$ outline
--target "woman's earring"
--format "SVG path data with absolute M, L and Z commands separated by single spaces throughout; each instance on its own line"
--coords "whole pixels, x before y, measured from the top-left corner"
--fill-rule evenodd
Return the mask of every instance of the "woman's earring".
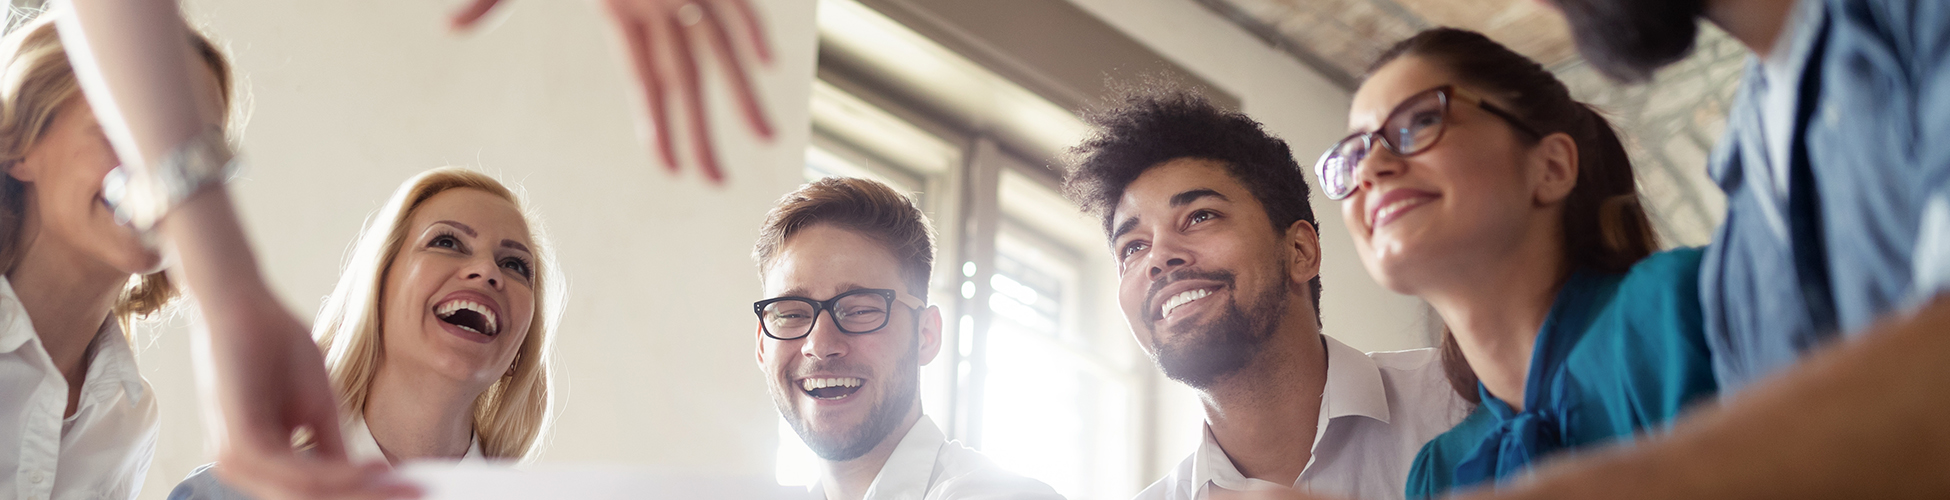
M 520 364 L 521 360 L 521 354 L 519 352 L 510 364 L 508 370 L 504 373 L 504 378 L 514 377 L 516 371 Z

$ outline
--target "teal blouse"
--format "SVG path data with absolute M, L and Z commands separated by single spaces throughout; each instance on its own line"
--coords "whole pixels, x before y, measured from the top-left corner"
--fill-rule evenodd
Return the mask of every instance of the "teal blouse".
M 1481 403 L 1463 422 L 1423 446 L 1412 467 L 1406 490 L 1408 498 L 1426 498 L 1477 485 L 1499 483 L 1556 452 L 1628 438 L 1644 430 L 1663 430 L 1686 405 L 1716 392 L 1717 387 L 1703 331 L 1698 279 L 1702 251 L 1694 247 L 1658 253 L 1643 259 L 1623 275 L 1576 271 L 1558 293 L 1536 340 L 1525 388 L 1523 411 L 1517 412 L 1478 385 Z

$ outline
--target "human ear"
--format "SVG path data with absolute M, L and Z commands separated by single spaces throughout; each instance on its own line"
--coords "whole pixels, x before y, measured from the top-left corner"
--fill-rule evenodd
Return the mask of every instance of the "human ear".
M 755 329 L 755 354 L 757 363 L 762 370 L 765 365 L 766 361 L 766 355 L 764 347 L 765 339 L 762 324 Z
M 1543 137 L 1532 149 L 1531 160 L 1532 169 L 1530 176 L 1534 184 L 1534 202 L 1540 206 L 1551 205 L 1561 203 L 1575 188 L 1579 172 L 1579 152 L 1575 141 L 1567 134 L 1560 132 Z
M 1288 263 L 1290 285 L 1304 287 L 1319 274 L 1321 260 L 1320 245 L 1316 228 L 1312 223 L 1304 220 L 1296 220 L 1285 232 L 1285 245 L 1289 248 Z
M 930 363 L 939 353 L 941 346 L 942 316 L 937 306 L 929 305 L 925 310 L 918 312 L 922 315 L 917 334 L 919 364 L 924 366 Z
M 32 159 L 36 156 L 30 153 L 27 157 L 15 162 L 7 168 L 6 174 L 19 182 L 30 183 L 34 182 L 37 177 L 39 163 Z

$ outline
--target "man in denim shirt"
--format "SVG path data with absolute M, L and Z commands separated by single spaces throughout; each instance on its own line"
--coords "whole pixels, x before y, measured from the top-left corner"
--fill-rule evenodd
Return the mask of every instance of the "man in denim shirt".
M 1700 412 L 1670 435 L 1632 451 L 1541 470 L 1533 490 L 1504 493 L 1581 497 L 1703 498 L 1751 497 L 1943 498 L 1950 495 L 1950 340 L 1950 249 L 1950 3 L 1943 0 L 1552 0 L 1564 11 L 1586 57 L 1615 78 L 1635 82 L 1690 52 L 1699 19 L 1710 21 L 1755 51 L 1710 172 L 1728 195 L 1728 214 L 1702 265 L 1702 294 L 1718 375 L 1729 395 L 1723 408 Z
M 1950 161 L 1950 0 L 1550 0 L 1564 12 L 1585 58 L 1617 80 L 1640 81 L 1691 51 L 1701 18 L 1715 24 L 1755 52 L 1710 171 L 1728 196 L 1728 216 L 1705 257 L 1701 293 L 1718 376 L 1729 393 L 1720 407 L 1695 412 L 1668 434 L 1643 441 L 1631 449 L 1591 454 L 1540 468 L 1529 481 L 1471 498 L 1950 498 Z M 1299 498 L 1297 493 L 1281 492 L 1260 497 Z

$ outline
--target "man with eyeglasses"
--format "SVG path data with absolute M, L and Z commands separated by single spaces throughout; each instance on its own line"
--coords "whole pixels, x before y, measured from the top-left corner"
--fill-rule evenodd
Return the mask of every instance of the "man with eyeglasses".
M 1319 305 L 1321 254 L 1306 182 L 1288 147 L 1247 116 L 1224 111 L 1188 91 L 1135 91 L 1117 108 L 1086 117 L 1094 128 L 1092 137 L 1071 150 L 1073 167 L 1065 180 L 1066 192 L 1086 210 L 1101 219 L 1119 275 L 1118 301 L 1137 340 L 1167 376 L 1197 390 L 1206 410 L 1203 440 L 1190 457 L 1139 495 L 1139 499 L 1199 500 L 1219 491 L 1285 487 L 1364 498 L 1402 498 L 1408 470 L 1422 444 L 1458 423 L 1469 408 L 1448 385 L 1434 349 L 1365 354 L 1321 333 Z
M 1041 482 L 1002 470 L 982 455 L 948 439 L 923 412 L 919 394 L 919 367 L 931 361 L 941 348 L 941 314 L 925 302 L 933 257 L 932 232 L 924 215 L 907 198 L 885 185 L 870 180 L 836 177 L 817 180 L 782 198 L 768 214 L 754 250 L 766 299 L 755 302 L 757 359 L 778 410 L 820 460 L 821 478 L 814 492 L 829 500 L 896 499 L 943 500 L 969 498 L 1060 499 L 1053 489 Z

